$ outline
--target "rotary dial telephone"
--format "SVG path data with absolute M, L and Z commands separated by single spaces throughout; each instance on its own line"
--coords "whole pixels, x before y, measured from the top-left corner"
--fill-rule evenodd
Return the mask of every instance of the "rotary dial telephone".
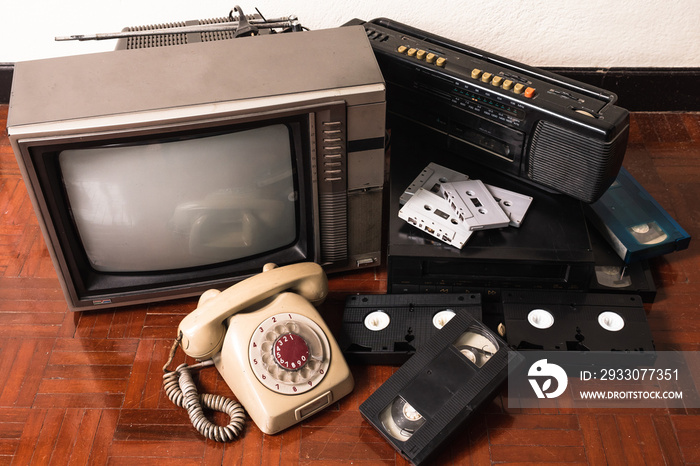
M 331 332 L 312 303 L 318 306 L 327 296 L 327 279 L 321 267 L 314 263 L 300 263 L 278 268 L 273 264 L 267 264 L 261 273 L 236 284 L 223 291 L 208 290 L 200 297 L 197 308 L 180 322 L 178 333 L 178 342 L 186 354 L 198 360 L 208 360 L 204 365 L 214 364 L 241 404 L 213 395 L 198 395 L 187 366 L 183 364 L 174 371 L 166 371 L 164 382 L 166 393 L 174 403 L 187 409 L 194 424 L 203 435 L 218 441 L 230 441 L 241 432 L 244 416 L 241 403 L 261 431 L 267 434 L 274 434 L 307 418 L 349 393 L 354 385 L 352 375 Z M 230 426 L 222 427 L 210 422 L 202 415 L 202 406 L 228 413 L 231 418 Z

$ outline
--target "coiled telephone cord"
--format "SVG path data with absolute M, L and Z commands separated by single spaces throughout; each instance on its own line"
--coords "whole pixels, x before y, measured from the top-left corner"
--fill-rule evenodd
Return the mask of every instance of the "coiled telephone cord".
M 190 371 L 190 367 L 183 363 L 173 371 L 166 371 L 163 377 L 163 384 L 167 396 L 174 404 L 187 410 L 191 421 L 196 430 L 209 439 L 220 442 L 229 442 L 235 439 L 242 432 L 245 422 L 245 411 L 241 404 L 220 395 L 206 394 L 199 394 Z M 225 426 L 220 426 L 208 420 L 204 414 L 203 407 L 227 414 L 230 418 L 229 424 Z

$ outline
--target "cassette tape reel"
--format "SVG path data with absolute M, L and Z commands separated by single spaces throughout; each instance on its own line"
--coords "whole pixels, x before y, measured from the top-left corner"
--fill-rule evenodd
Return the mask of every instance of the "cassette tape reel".
M 477 294 L 435 294 L 358 295 L 349 296 L 346 301 L 339 344 L 347 361 L 351 363 L 398 365 L 403 364 L 435 334 L 456 315 L 466 313 L 477 319 L 482 319 L 481 296 Z
M 571 292 L 538 292 L 515 290 L 509 290 L 502 293 L 502 306 L 507 342 L 511 348 L 519 350 L 559 351 L 599 351 L 610 352 L 610 357 L 615 358 L 621 355 L 629 360 L 631 354 L 642 362 L 655 359 L 655 348 L 643 305 L 642 299 L 636 295 Z
M 496 335 L 466 312 L 454 317 L 438 332 L 410 359 L 360 406 L 360 412 L 385 438 L 397 451 L 414 464 L 419 465 L 442 451 L 443 445 L 482 405 L 493 397 L 507 375 L 509 359 L 519 357 Z

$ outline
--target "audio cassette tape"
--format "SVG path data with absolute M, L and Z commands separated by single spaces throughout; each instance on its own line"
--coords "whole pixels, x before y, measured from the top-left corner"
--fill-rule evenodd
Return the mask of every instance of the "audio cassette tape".
M 510 222 L 510 226 L 518 228 L 522 223 L 526 213 L 533 199 L 531 196 L 521 194 L 501 188 L 485 184 L 486 187 L 495 200 L 509 218 Z
M 461 222 L 451 208 L 449 203 L 439 195 L 422 188 L 420 188 L 398 212 L 398 216 L 411 225 L 450 245 L 461 249 L 472 234 L 472 230 Z
M 431 161 L 420 173 L 406 189 L 400 197 L 400 204 L 403 205 L 421 188 L 426 189 L 435 194 L 439 194 L 441 184 L 447 182 L 465 181 L 469 179 L 467 175 L 445 167 Z
M 643 363 L 655 360 L 655 347 L 641 298 L 637 295 L 572 292 L 508 290 L 502 293 L 501 302 L 507 342 L 512 349 L 521 350 L 558 351 L 600 351 L 609 352 L 612 361 L 618 358 Z
M 430 339 L 440 329 L 456 315 L 466 313 L 481 321 L 482 316 L 480 294 L 431 294 L 361 295 L 349 296 L 346 301 L 339 343 L 348 363 L 398 365 L 404 363 Z
M 504 341 L 468 313 L 460 313 L 453 318 L 366 400 L 360 406 L 360 412 L 398 452 L 415 465 L 419 465 L 442 451 L 447 440 L 482 406 L 493 397 L 507 376 L 509 359 L 519 357 L 516 352 L 510 350 Z
M 441 183 L 440 193 L 449 203 L 453 211 L 457 216 L 460 222 L 470 230 L 490 229 L 501 228 L 509 225 L 510 219 L 501 208 L 499 204 L 480 180 L 467 180 L 453 183 Z
M 422 188 L 427 190 L 434 194 L 444 196 L 442 187 L 443 183 L 454 183 L 470 180 L 469 176 L 436 163 L 430 162 L 405 190 L 399 198 L 400 204 L 403 205 Z M 529 196 L 484 183 L 483 184 L 510 220 L 509 225 L 516 228 L 520 226 L 533 198 Z

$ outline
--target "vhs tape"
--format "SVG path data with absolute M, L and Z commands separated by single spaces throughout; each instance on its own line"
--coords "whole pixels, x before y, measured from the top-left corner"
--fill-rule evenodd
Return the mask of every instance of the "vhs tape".
M 691 237 L 623 166 L 614 182 L 598 201 L 586 206 L 586 212 L 588 217 L 626 264 L 688 248 Z
M 634 295 L 573 292 L 543 292 L 520 290 L 509 290 L 502 293 L 501 302 L 505 328 L 505 337 L 510 347 L 517 350 L 562 351 L 609 351 L 611 360 L 622 357 L 628 361 L 633 358 L 642 362 L 655 359 L 655 347 L 641 297 Z
M 442 451 L 447 440 L 487 401 L 491 399 L 507 376 L 509 358 L 518 357 L 517 353 L 509 350 L 505 342 L 468 313 L 461 313 L 453 318 L 366 400 L 360 406 L 360 412 L 398 452 L 415 465 L 419 465 Z
M 644 259 L 627 265 L 615 252 L 597 229 L 590 225 L 589 230 L 591 244 L 595 257 L 595 271 L 587 291 L 594 293 L 606 293 L 639 295 L 646 304 L 654 302 L 657 292 L 649 259 Z
M 481 321 L 482 316 L 480 294 L 435 294 L 361 295 L 352 295 L 346 299 L 339 344 L 348 363 L 396 365 L 402 364 L 425 344 L 431 337 L 457 314 L 466 313 Z

